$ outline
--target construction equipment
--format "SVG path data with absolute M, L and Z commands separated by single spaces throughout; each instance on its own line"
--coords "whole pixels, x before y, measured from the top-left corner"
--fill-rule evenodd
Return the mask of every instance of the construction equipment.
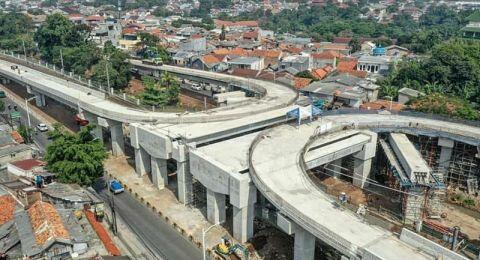
M 89 210 L 94 213 L 95 219 L 100 222 L 103 220 L 105 213 L 105 206 L 103 201 L 97 201 L 91 203 Z
M 227 237 L 222 237 L 220 242 L 214 249 L 216 253 L 220 255 L 223 259 L 248 259 L 248 250 L 240 244 L 234 244 L 233 246 Z

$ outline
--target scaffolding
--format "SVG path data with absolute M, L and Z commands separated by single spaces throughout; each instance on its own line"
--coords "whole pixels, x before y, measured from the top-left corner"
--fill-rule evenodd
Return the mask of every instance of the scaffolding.
M 192 192 L 191 197 L 192 195 L 191 203 L 190 205 L 196 208 L 201 209 L 205 207 L 206 207 L 207 202 L 206 193 L 206 189 L 197 179 L 192 176 Z
M 452 153 L 451 159 L 447 173 L 447 178 L 446 182 L 450 185 L 458 186 L 462 190 L 468 191 L 470 194 L 474 193 L 478 191 L 478 182 L 480 178 L 480 160 L 477 156 L 477 147 L 470 145 L 465 143 L 455 142 Z

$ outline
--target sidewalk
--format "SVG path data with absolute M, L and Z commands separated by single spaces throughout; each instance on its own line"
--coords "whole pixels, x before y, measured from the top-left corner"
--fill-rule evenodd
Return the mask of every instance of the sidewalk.
M 157 214 L 161 218 L 166 222 L 172 225 L 177 231 L 194 244 L 201 249 L 202 245 L 202 228 L 208 229 L 212 224 L 207 221 L 205 217 L 199 209 L 191 207 L 186 207 L 178 201 L 175 195 L 170 189 L 166 188 L 159 190 L 155 188 L 146 175 L 141 178 L 137 177 L 135 170 L 127 161 L 128 157 L 110 157 L 104 164 L 106 169 L 110 176 L 119 180 L 127 191 Z M 225 228 L 216 226 L 207 233 L 205 240 L 207 251 L 207 256 L 214 257 L 213 247 L 218 244 L 223 236 L 228 236 L 234 243 L 238 243 L 229 234 Z M 257 259 L 251 253 L 250 259 Z

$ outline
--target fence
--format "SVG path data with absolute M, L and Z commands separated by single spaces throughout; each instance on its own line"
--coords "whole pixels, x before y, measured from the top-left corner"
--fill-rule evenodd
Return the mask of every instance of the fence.
M 152 110 L 152 107 L 143 105 L 141 104 L 139 99 L 113 88 L 108 89 L 108 87 L 85 77 L 65 70 L 47 62 L 29 57 L 4 50 L 0 50 L 0 55 L 3 59 L 22 64 L 28 67 L 36 69 L 47 74 L 67 80 L 88 88 L 93 91 L 97 91 L 105 94 L 112 99 L 117 101 L 121 101 L 126 105 L 144 110 Z

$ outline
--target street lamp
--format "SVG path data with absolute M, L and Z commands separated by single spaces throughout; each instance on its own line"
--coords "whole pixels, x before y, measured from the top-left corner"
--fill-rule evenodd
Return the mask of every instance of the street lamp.
M 28 127 L 31 128 L 31 124 L 29 109 L 28 102 L 34 99 L 36 99 L 37 96 L 32 96 L 34 97 L 27 98 L 29 99 L 25 98 L 26 110 L 28 123 Z
M 212 228 L 216 226 L 220 225 L 224 223 L 224 221 L 217 223 L 212 225 L 205 230 L 205 228 L 202 228 L 202 242 L 203 260 L 206 260 L 206 254 L 205 237 L 207 232 Z

